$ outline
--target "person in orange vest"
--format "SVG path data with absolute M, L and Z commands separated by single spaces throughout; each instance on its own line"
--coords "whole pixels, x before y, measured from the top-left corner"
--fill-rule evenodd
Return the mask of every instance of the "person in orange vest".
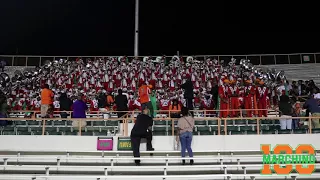
M 141 106 L 141 109 L 144 110 L 146 106 L 148 108 L 151 114 L 150 115 L 153 119 L 154 112 L 153 108 L 150 98 L 149 94 L 150 95 L 151 93 L 152 85 L 148 85 L 144 82 L 140 87 L 139 90 L 139 94 Z
M 54 95 L 52 91 L 52 90 L 49 89 L 49 85 L 47 84 L 45 84 L 44 87 L 41 92 L 41 116 L 44 118 L 47 114 L 47 110 L 48 112 L 49 107 L 53 105 L 53 99 Z
M 107 103 L 106 109 L 112 109 L 114 102 L 113 95 L 112 97 L 112 92 L 108 92 L 107 99 L 106 97 Z
M 179 104 L 177 99 L 173 99 L 172 102 L 172 103 L 169 107 L 170 112 L 170 116 L 173 118 L 180 118 L 181 108 L 180 104 Z

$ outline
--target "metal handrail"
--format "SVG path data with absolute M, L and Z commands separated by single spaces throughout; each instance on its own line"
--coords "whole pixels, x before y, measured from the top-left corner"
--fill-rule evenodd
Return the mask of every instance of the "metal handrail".
M 289 119 L 286 117 L 250 117 L 242 118 L 244 117 L 232 118 L 227 118 L 207 117 L 194 117 L 195 120 L 199 119 L 200 120 L 217 120 L 218 122 L 218 135 L 220 135 L 221 125 L 221 120 L 224 121 L 224 135 L 227 135 L 227 121 L 230 120 L 256 120 L 257 122 L 257 134 L 261 133 L 260 132 L 260 129 L 259 124 L 261 120 L 274 120 Z M 123 126 L 125 130 L 125 131 L 124 135 L 127 136 L 128 134 L 128 129 L 125 128 L 128 127 L 128 121 L 132 120 L 136 120 L 135 119 L 134 117 L 128 117 L 127 115 L 127 118 L 112 118 L 108 119 L 100 118 L 89 118 L 91 119 L 83 118 L 72 118 L 66 119 L 72 121 L 79 120 L 79 135 L 81 135 L 81 121 L 100 121 L 111 120 L 115 121 L 124 120 Z M 0 118 L 0 120 L 14 120 L 12 121 L 19 120 L 25 120 L 29 121 L 31 120 L 44 121 L 43 126 L 43 130 L 42 134 L 44 135 L 45 129 L 45 121 L 50 120 L 67 120 L 64 118 Z M 312 124 L 311 120 L 313 119 L 317 119 L 320 117 L 313 117 L 309 116 L 311 117 L 291 117 L 291 119 L 308 119 L 309 121 L 309 132 L 311 135 L 312 131 Z M 174 121 L 178 119 L 176 118 L 154 118 L 153 120 L 157 121 L 160 120 L 168 120 L 172 121 L 172 124 L 174 124 Z M 174 135 L 175 126 L 171 126 L 172 135 Z
M 54 179 L 71 179 L 69 178 L 78 179 L 112 179 L 122 179 L 126 178 L 135 179 L 167 179 L 165 178 L 173 179 L 198 179 L 196 180 L 202 179 L 223 178 L 229 178 L 227 179 L 236 178 L 245 178 L 243 177 L 254 179 L 252 178 L 259 177 L 271 177 L 275 179 L 279 179 L 280 176 L 283 179 L 287 177 L 287 178 L 298 177 L 305 177 L 305 176 L 297 174 L 298 173 L 291 173 L 287 175 L 282 175 L 274 174 L 270 175 L 254 174 L 224 174 L 202 175 L 88 175 L 84 176 L 78 175 L 64 175 L 66 176 L 60 175 L 16 175 L 14 176 L 9 174 L 7 175 L 0 175 L 0 179 L 2 178 L 6 178 L 6 180 L 14 177 L 16 180 L 21 179 L 29 179 L 34 180 L 41 179 L 45 179 L 49 180 Z M 320 173 L 314 173 L 310 175 L 308 175 L 308 178 L 317 178 L 317 180 L 320 176 Z

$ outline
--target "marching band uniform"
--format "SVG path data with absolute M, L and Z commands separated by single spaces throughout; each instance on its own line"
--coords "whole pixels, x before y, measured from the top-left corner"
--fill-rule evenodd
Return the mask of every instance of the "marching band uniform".
M 262 81 L 261 80 L 259 84 L 262 86 L 258 86 L 257 89 L 257 95 L 258 105 L 258 109 L 266 109 L 267 107 L 267 101 L 268 91 L 269 91 L 267 87 L 265 85 L 264 87 L 264 82 Z M 267 110 L 260 110 L 258 111 L 259 113 L 259 117 L 263 117 L 261 116 L 267 117 Z
M 164 98 L 160 100 L 160 110 L 167 111 L 169 110 L 169 107 L 171 103 L 170 104 L 170 99 L 166 97 L 164 97 Z
M 230 112 L 231 117 L 236 117 L 239 113 L 238 109 L 239 111 L 239 88 L 235 85 L 235 81 L 233 81 L 231 86 L 228 87 L 228 95 L 230 98 L 230 104 L 231 114 Z
M 54 110 L 56 112 L 60 111 L 60 103 L 57 99 L 53 102 Z
M 205 95 L 205 99 L 204 97 L 201 102 L 201 106 L 203 110 L 213 110 L 214 108 L 214 104 L 212 99 L 212 95 L 207 95 L 206 97 Z M 209 112 L 206 114 L 213 114 L 213 112 Z
M 252 109 L 256 109 L 254 107 L 254 95 L 256 91 L 254 87 L 254 86 L 251 85 L 252 80 L 247 80 L 246 83 L 246 85 L 244 89 L 244 106 L 246 110 L 247 108 L 246 115 L 248 117 L 252 117 L 254 113 Z
M 220 98 L 220 110 L 221 110 L 219 114 L 220 118 L 222 117 L 225 118 L 227 117 L 229 112 L 227 110 L 229 109 L 228 88 L 227 84 L 229 84 L 229 80 L 227 79 L 225 79 L 224 82 L 224 84 L 221 84 L 218 89 L 218 93 Z

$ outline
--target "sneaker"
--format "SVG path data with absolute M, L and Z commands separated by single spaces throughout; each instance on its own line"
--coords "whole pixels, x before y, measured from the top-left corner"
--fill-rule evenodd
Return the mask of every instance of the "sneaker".
M 185 160 L 182 160 L 182 165 L 185 165 Z
M 194 164 L 194 160 L 192 158 L 190 161 L 190 165 L 193 165 Z

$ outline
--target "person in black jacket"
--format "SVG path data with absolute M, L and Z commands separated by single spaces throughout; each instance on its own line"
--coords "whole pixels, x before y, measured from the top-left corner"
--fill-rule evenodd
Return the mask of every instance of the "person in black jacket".
M 280 122 L 281 130 L 285 130 L 286 129 L 291 130 L 292 128 L 292 119 L 293 111 L 292 104 L 290 102 L 290 97 L 284 94 L 281 97 L 280 95 L 279 108 L 279 109 L 281 116 L 284 119 L 280 119 Z
M 105 109 L 107 105 L 107 101 L 106 94 L 103 92 L 101 92 L 98 97 L 98 106 L 99 110 L 101 110 Z
M 154 151 L 154 149 L 152 146 L 152 132 L 151 128 L 153 124 L 153 119 L 147 114 L 149 114 L 149 110 L 147 107 L 143 110 L 143 114 L 138 115 L 134 126 L 131 132 L 131 137 L 130 135 L 133 152 L 134 157 L 140 157 L 140 146 L 141 138 L 146 138 L 147 142 L 147 151 Z M 140 160 L 135 160 L 136 165 L 140 165 Z
M 60 96 L 59 100 L 60 106 L 60 111 L 71 111 L 72 101 L 70 98 L 68 98 L 66 93 L 62 93 Z M 66 112 L 62 112 L 60 113 L 61 117 L 62 118 L 67 118 L 68 114 Z
M 117 111 L 128 111 L 128 101 L 127 96 L 122 94 L 122 92 L 123 94 L 122 89 L 120 89 L 118 90 L 118 94 L 115 98 L 115 102 L 117 109 Z M 126 114 L 126 112 L 118 112 L 118 118 L 119 118 Z
M 215 105 L 219 104 L 218 103 L 218 85 L 215 80 L 211 90 L 212 97 Z
M 184 89 L 184 97 L 186 100 L 186 105 L 189 110 L 193 110 L 193 103 L 194 95 L 193 88 L 194 90 L 193 84 L 191 80 L 191 78 L 188 78 L 186 82 L 180 86 L 182 87 L 180 88 Z M 193 111 L 191 111 L 192 116 L 193 115 Z

